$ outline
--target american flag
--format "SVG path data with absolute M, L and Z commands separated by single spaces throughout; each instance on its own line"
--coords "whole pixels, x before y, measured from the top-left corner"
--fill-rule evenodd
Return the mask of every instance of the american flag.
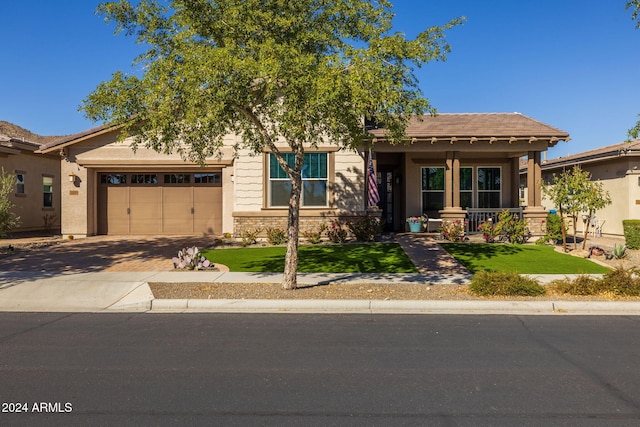
M 369 150 L 368 172 L 367 170 L 368 203 L 370 207 L 376 206 L 380 199 L 378 190 L 378 186 L 375 173 L 373 166 L 373 162 L 371 152 Z

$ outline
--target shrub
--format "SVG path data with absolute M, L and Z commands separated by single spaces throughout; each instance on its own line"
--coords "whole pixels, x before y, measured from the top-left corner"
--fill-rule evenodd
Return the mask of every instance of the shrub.
M 257 237 L 261 231 L 260 229 L 257 229 L 253 230 L 247 230 L 243 231 L 240 235 L 242 242 L 242 246 L 246 247 L 247 246 L 257 243 Z
M 374 241 L 375 237 L 382 233 L 382 225 L 380 219 L 376 217 L 365 215 L 361 215 L 355 219 L 347 221 L 347 226 L 358 242 L 367 242 Z
M 492 220 L 488 220 L 478 225 L 478 231 L 481 232 L 486 243 L 493 243 L 497 234 L 494 226 Z
M 175 268 L 194 270 L 207 269 L 205 268 L 213 267 L 213 264 L 202 255 L 198 248 L 194 246 L 194 247 L 185 248 L 179 251 L 178 252 L 177 257 L 173 257 L 172 260 Z
M 548 285 L 549 289 L 552 289 L 559 293 L 564 294 L 580 296 L 591 296 L 601 293 L 600 284 L 600 280 L 587 275 L 576 276 L 575 280 L 567 278 L 553 281 Z
M 9 173 L 5 173 L 4 169 L 0 167 L 0 237 L 5 237 L 9 231 L 19 226 L 20 222 L 20 217 L 15 215 L 15 213 L 11 211 L 15 206 L 9 199 L 9 195 L 15 191 L 16 185 L 16 179 L 15 175 Z
M 281 229 L 277 228 L 267 228 L 266 230 L 267 242 L 271 245 L 281 245 L 287 241 L 287 235 L 286 230 Z M 257 235 L 259 233 L 256 233 L 256 237 Z
M 466 222 L 461 220 L 456 220 L 452 221 L 445 221 L 442 225 L 439 230 L 443 238 L 443 239 L 454 242 L 463 241 L 464 239 L 465 230 Z
M 316 244 L 320 243 L 322 238 L 322 234 L 327 228 L 326 224 L 322 224 L 317 231 L 303 231 L 303 235 L 308 242 L 312 244 Z
M 521 276 L 517 273 L 513 272 L 493 272 L 481 271 L 474 275 L 469 286 L 471 293 L 482 296 L 537 296 L 545 294 L 545 288 L 539 284 L 536 280 Z
M 338 219 L 333 219 L 327 231 L 327 236 L 329 240 L 333 243 L 343 243 L 346 241 L 348 232 L 343 227 L 341 223 Z
M 617 296 L 640 296 L 640 279 L 638 275 L 639 271 L 637 268 L 623 269 L 625 268 L 617 268 L 609 272 L 605 273 L 603 277 L 600 281 L 601 286 L 605 292 L 609 292 Z
M 623 220 L 623 226 L 625 241 L 625 243 L 628 249 L 640 249 L 640 220 Z
M 495 232 L 501 236 L 501 240 L 510 242 L 511 243 L 524 243 L 529 237 L 529 232 L 526 221 L 523 219 L 519 219 L 512 213 L 505 209 L 499 214 L 497 223 L 495 227 Z
M 609 295 L 620 296 L 640 296 L 640 278 L 638 275 L 639 271 L 635 268 L 628 269 L 618 268 L 604 274 L 601 279 L 597 279 L 587 276 L 579 276 L 572 280 L 568 279 L 554 281 L 549 286 L 556 291 L 565 294 L 583 296 L 596 296 L 600 295 L 605 296 Z
M 546 218 L 545 223 L 546 232 L 544 238 L 546 241 L 550 241 L 551 243 L 556 244 L 562 240 L 563 232 L 564 227 L 566 233 L 566 228 L 565 224 L 560 216 L 556 214 L 549 213 Z

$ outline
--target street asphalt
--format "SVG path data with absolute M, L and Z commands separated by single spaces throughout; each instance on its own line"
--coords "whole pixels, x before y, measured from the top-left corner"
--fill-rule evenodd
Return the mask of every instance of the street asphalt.
M 11 312 L 149 312 L 176 313 L 199 312 L 274 313 L 368 313 L 385 314 L 511 314 L 534 315 L 640 315 L 640 303 L 627 301 L 507 300 L 422 300 L 418 301 L 382 300 L 216 300 L 154 299 L 148 282 L 231 282 L 272 283 L 281 281 L 282 273 L 194 272 L 111 272 L 46 274 L 41 272 L 0 272 L 0 311 Z M 447 284 L 454 286 L 467 284 L 470 279 L 470 275 L 458 274 L 300 274 L 297 279 L 300 284 L 315 284 L 343 282 L 380 283 L 410 283 L 418 285 Z M 540 275 L 535 277 L 542 283 L 571 275 Z

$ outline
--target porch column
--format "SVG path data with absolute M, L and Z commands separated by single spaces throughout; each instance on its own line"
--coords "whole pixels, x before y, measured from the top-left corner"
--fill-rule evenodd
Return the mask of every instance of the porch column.
M 452 206 L 456 209 L 460 209 L 460 161 L 458 152 L 453 152 L 453 177 L 451 189 L 453 202 Z
M 541 180 L 541 156 L 539 151 L 528 151 L 527 186 L 528 191 L 527 200 L 527 206 L 523 213 L 529 229 L 534 239 L 543 235 L 542 224 L 546 218 L 547 212 L 542 206 L 542 199 L 540 186 Z
M 454 186 L 453 171 L 454 157 L 454 153 L 450 151 L 446 153 L 445 178 L 445 186 L 444 209 L 453 208 L 453 190 Z
M 511 207 L 521 207 L 520 190 L 520 165 L 519 158 L 513 158 L 511 162 Z
M 460 197 L 459 193 L 460 183 L 460 160 L 457 152 L 451 151 L 446 152 L 445 183 L 445 192 L 444 209 L 440 211 L 440 217 L 444 222 L 448 222 L 458 220 L 464 220 L 466 213 L 466 211 L 460 208 Z
M 540 185 L 541 181 L 540 152 L 530 151 L 528 155 L 527 181 L 528 197 L 527 203 L 528 207 L 541 207 L 541 192 Z

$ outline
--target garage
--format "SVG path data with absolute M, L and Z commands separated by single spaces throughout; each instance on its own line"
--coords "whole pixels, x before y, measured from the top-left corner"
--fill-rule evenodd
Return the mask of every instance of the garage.
M 98 172 L 97 212 L 98 226 L 98 234 L 121 235 L 177 235 L 200 234 L 222 234 L 222 185 L 221 172 L 146 172 Z

